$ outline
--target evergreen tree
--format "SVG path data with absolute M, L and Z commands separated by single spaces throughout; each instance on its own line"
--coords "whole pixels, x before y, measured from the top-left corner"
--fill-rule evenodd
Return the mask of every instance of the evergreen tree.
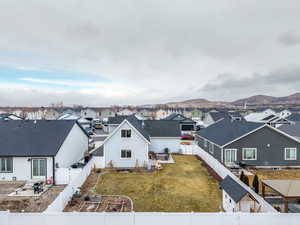
M 257 175 L 255 174 L 252 185 L 254 189 L 255 192 L 258 193 L 259 193 L 259 180 Z

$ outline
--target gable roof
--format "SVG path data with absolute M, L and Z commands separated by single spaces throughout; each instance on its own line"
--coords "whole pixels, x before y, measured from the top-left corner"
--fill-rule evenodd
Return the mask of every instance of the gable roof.
M 181 114 L 177 113 L 172 113 L 172 114 L 162 119 L 162 120 L 166 120 L 177 121 L 184 123 L 197 123 L 191 119 L 190 119 L 186 117 Z
M 68 135 L 73 127 L 77 122 L 73 120 L 50 120 L 52 121 L 44 120 L 11 120 L 9 121 L 0 121 L 0 156 L 55 156 Z
M 289 116 L 285 118 L 288 119 L 290 121 L 300 121 L 300 113 L 293 113 Z
M 126 120 L 139 132 L 149 141 L 151 136 L 152 137 L 180 137 L 181 133 L 179 123 L 181 121 L 175 120 L 139 120 L 135 115 L 132 115 L 128 116 L 121 116 L 111 117 L 116 119 L 110 119 L 111 124 L 120 124 L 125 120 Z
M 126 119 L 137 131 L 143 135 L 145 139 L 147 139 L 150 143 L 150 136 L 147 131 L 143 128 L 142 121 L 138 120 L 135 116 L 136 115 L 131 115 L 132 116 L 128 116 Z
M 298 122 L 294 122 L 291 124 L 287 124 L 283 125 L 278 128 L 279 130 L 284 132 L 291 136 L 296 137 L 300 137 L 300 121 L 296 121 Z
M 113 125 L 121 124 L 123 121 L 124 120 L 129 116 L 115 116 L 113 117 L 109 117 L 108 120 L 107 124 L 115 124 Z
M 227 175 L 224 180 L 220 183 L 221 188 L 237 203 L 247 194 L 248 194 L 248 191 L 239 184 L 234 180 L 233 179 L 233 178 L 228 175 Z
M 14 114 L 7 113 L 3 113 L 1 114 L 0 115 L 0 120 L 23 120 L 22 118 Z
M 211 125 L 206 128 L 199 131 L 196 134 L 220 146 L 222 146 L 244 135 L 261 127 L 265 126 L 265 124 L 260 123 L 250 122 L 242 120 L 243 121 L 238 121 L 227 119 L 221 119 L 221 120 Z
M 144 129 L 148 132 L 151 137 L 179 137 L 181 136 L 181 132 L 179 124 L 179 121 L 167 120 L 145 120 L 144 123 Z

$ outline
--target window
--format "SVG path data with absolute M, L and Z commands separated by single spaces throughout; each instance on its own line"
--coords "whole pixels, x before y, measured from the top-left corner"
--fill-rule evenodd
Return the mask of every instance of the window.
M 296 160 L 297 158 L 297 148 L 285 148 L 285 160 Z
M 208 140 L 204 139 L 204 147 L 207 147 L 207 141 Z
M 13 172 L 13 159 L 11 158 L 0 158 L 0 172 Z
M 212 155 L 214 152 L 214 144 L 210 143 L 209 146 L 209 151 Z
M 243 160 L 256 160 L 257 158 L 257 149 L 255 148 L 243 148 Z
M 121 130 L 121 137 L 124 138 L 130 138 L 131 136 L 131 130 Z
M 132 157 L 131 150 L 121 150 L 121 158 L 131 158 Z

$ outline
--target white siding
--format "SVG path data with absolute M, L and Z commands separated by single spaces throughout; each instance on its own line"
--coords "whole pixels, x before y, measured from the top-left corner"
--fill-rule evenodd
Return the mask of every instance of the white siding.
M 56 156 L 55 157 L 55 163 L 58 163 L 59 167 L 64 168 L 66 168 L 77 162 L 84 157 L 84 152 L 88 151 L 88 138 L 80 127 L 76 124 L 75 124 L 68 135 Z
M 158 153 L 163 153 L 165 148 L 168 148 L 171 153 L 179 153 L 180 151 L 180 138 L 151 138 L 150 152 L 151 151 Z
M 31 180 L 31 159 L 33 158 L 27 157 L 14 157 L 13 160 L 13 172 L 11 173 L 0 173 L 0 180 L 2 180 L 11 181 L 15 176 L 18 181 L 24 181 Z M 51 157 L 47 157 L 47 174 L 47 179 L 53 176 L 52 167 L 53 169 L 52 159 Z M 38 158 L 46 158 L 46 157 L 35 157 Z
M 208 126 L 214 123 L 215 122 L 212 118 L 210 114 L 211 113 L 207 113 L 203 121 L 204 125 L 207 126 Z
M 107 167 L 111 159 L 114 167 L 125 168 L 130 168 L 135 167 L 137 159 L 140 167 L 142 167 L 144 163 L 148 163 L 148 155 L 149 145 L 140 134 L 131 127 L 127 121 L 125 121 L 112 136 L 111 135 L 105 144 L 104 142 L 104 150 L 105 166 Z M 128 159 L 121 159 L 121 149 L 128 149 L 132 151 L 132 158 Z M 121 138 L 121 129 L 131 129 L 131 138 Z
M 226 212 L 234 212 L 237 206 L 237 205 L 233 199 L 226 193 L 227 192 L 223 190 L 222 192 L 223 194 L 223 208 L 225 211 Z
M 119 125 L 108 125 L 108 133 L 112 133 Z

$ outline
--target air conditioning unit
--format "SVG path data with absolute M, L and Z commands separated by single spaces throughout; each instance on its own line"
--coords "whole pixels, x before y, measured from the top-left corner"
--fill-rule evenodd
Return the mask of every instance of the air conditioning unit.
M 12 181 L 16 181 L 18 179 L 15 177 L 16 176 L 12 177 Z

